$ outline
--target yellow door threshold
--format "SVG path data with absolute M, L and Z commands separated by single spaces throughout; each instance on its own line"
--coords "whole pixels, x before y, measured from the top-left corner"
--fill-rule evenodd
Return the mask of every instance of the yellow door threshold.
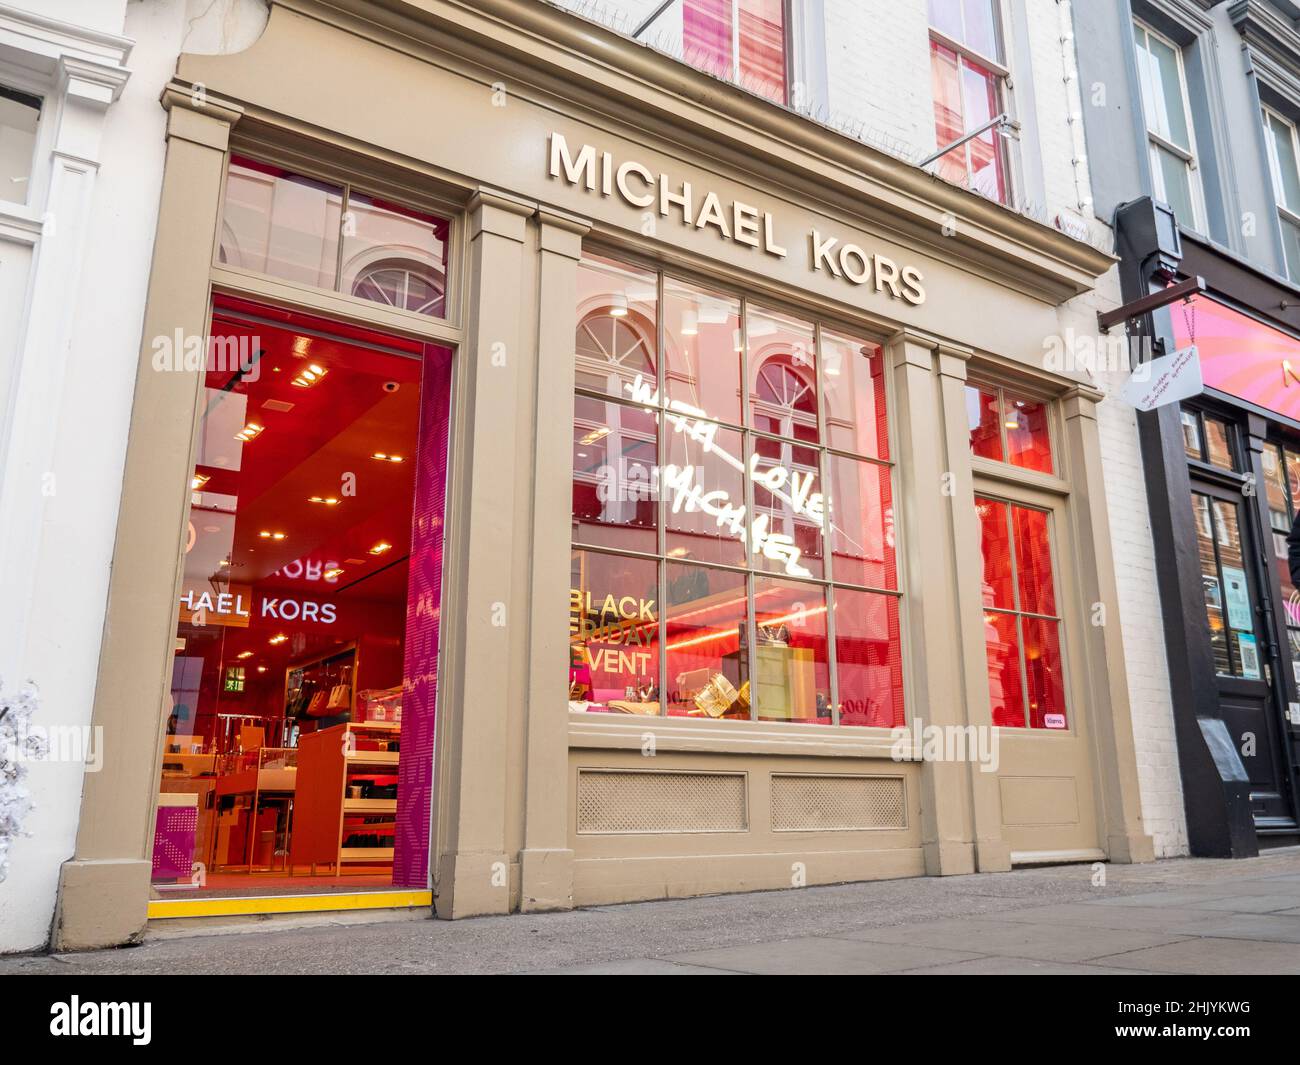
M 228 898 L 152 899 L 148 901 L 148 916 L 150 920 L 189 918 L 261 915 L 428 907 L 432 906 L 432 892 L 428 890 L 382 891 L 304 895 L 286 895 Z

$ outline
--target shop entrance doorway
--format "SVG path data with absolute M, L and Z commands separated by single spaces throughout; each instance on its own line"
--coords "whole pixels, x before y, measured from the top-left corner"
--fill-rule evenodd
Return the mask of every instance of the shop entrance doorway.
M 295 896 L 427 888 L 450 357 L 446 348 L 223 298 L 214 311 L 187 526 L 168 714 L 164 723 L 153 863 L 154 900 L 279 897 Z

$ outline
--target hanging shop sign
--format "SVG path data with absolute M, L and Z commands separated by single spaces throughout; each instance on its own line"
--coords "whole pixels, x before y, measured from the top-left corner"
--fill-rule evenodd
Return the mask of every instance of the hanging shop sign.
M 1203 391 L 1203 376 L 1197 347 L 1193 345 L 1151 361 L 1134 373 L 1123 389 L 1123 397 L 1141 411 L 1145 412 L 1198 395 Z
M 586 143 L 574 150 L 563 135 L 554 131 L 549 138 L 549 177 L 626 204 L 690 228 L 713 231 L 723 239 L 761 251 L 779 260 L 790 254 L 772 213 L 739 200 L 726 201 L 714 191 L 694 187 L 692 183 L 654 170 L 635 160 L 616 160 L 612 153 Z M 868 251 L 857 244 L 812 228 L 806 235 L 809 270 L 823 272 L 850 285 L 868 288 L 916 307 L 926 302 L 923 276 L 917 268 Z

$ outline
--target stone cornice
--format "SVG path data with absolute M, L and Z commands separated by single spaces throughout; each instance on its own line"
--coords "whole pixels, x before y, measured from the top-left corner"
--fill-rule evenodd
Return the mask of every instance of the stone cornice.
M 0 3 L 0 44 L 55 60 L 67 56 L 102 64 L 121 67 L 129 58 L 134 42 L 127 38 L 57 19 L 46 15 Z
M 761 159 L 763 171 L 839 211 L 965 268 L 989 276 L 1053 304 L 1087 291 L 1115 260 L 1108 254 L 933 176 L 912 165 L 687 66 L 571 13 L 535 0 L 274 0 L 272 22 L 281 7 L 367 37 L 389 47 L 426 55 L 430 48 L 491 69 L 511 70 L 513 80 L 573 103 L 575 113 L 593 110 L 609 121 L 636 125 L 718 156 Z M 944 235 L 944 216 L 954 216 L 958 224 Z
M 1287 17 L 1264 0 L 1236 0 L 1228 9 L 1229 17 L 1243 39 L 1257 75 L 1271 87 L 1300 106 L 1300 28 L 1295 20 Z

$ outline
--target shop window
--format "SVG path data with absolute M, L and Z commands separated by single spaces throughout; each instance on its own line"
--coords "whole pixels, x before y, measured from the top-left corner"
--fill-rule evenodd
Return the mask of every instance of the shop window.
M 1262 115 L 1275 200 L 1283 241 L 1287 276 L 1294 282 L 1300 280 L 1300 142 L 1295 124 L 1270 108 L 1263 108 Z
M 966 387 L 966 401 L 970 444 L 973 455 L 1044 473 L 1053 473 L 1049 408 L 1047 404 L 999 387 L 972 384 Z
M 1286 540 L 1300 505 L 1300 448 L 1278 443 L 1268 443 L 1261 454 L 1274 550 L 1274 563 L 1282 593 L 1284 618 L 1287 631 L 1289 653 L 1296 685 L 1300 689 L 1300 597 L 1290 575 Z
M 1055 595 L 1049 514 L 1034 508 L 977 496 L 975 502 L 981 526 L 981 549 L 983 560 L 983 601 L 991 712 L 994 726 L 1063 729 L 1068 727 L 1060 643 L 1060 623 Z
M 328 183 L 262 162 L 234 156 L 228 168 L 218 260 L 223 265 L 343 293 L 400 310 L 441 318 L 446 313 L 448 221 L 366 195 L 346 185 Z
M 579 267 L 572 526 L 574 563 L 570 593 L 570 707 L 579 711 L 890 727 L 903 721 L 898 588 L 882 350 L 876 345 L 743 299 L 603 257 L 588 256 Z
M 42 105 L 41 98 L 0 85 L 0 200 L 24 204 L 28 202 L 38 126 Z
M 1193 491 L 1192 496 L 1193 515 L 1197 536 L 1207 622 L 1216 669 L 1219 674 L 1261 680 L 1260 658 L 1254 627 L 1254 608 L 1242 551 L 1239 505 Z
M 929 0 L 929 16 L 931 28 L 931 73 L 935 121 L 935 148 L 955 142 L 1003 113 L 1007 73 L 1001 62 L 1001 46 L 994 0 Z M 999 203 L 1010 202 L 1005 140 L 993 127 L 939 158 L 939 173 L 947 180 L 963 185 Z
M 1172 207 L 1179 222 L 1194 230 L 1203 231 L 1202 192 L 1198 175 L 1195 139 L 1182 52 L 1177 45 L 1141 22 L 1135 22 L 1133 28 L 1141 96 L 1143 104 L 1154 195 Z
M 735 82 L 757 94 L 779 103 L 786 102 L 785 0 L 681 0 L 683 56 L 685 62 L 716 77 Z
M 431 743 L 437 594 L 423 574 L 438 571 L 445 469 L 433 457 L 445 451 L 449 352 L 273 309 L 223 303 L 215 313 L 191 496 L 160 788 L 159 844 L 153 861 L 159 891 L 242 894 L 293 885 L 308 892 L 427 884 L 427 773 L 415 764 Z M 408 611 L 408 584 L 434 603 L 433 610 Z
M 1231 425 L 1223 419 L 1189 408 L 1183 408 L 1180 415 L 1185 451 L 1189 458 L 1231 472 L 1236 470 L 1235 451 L 1233 444 L 1233 433 Z

